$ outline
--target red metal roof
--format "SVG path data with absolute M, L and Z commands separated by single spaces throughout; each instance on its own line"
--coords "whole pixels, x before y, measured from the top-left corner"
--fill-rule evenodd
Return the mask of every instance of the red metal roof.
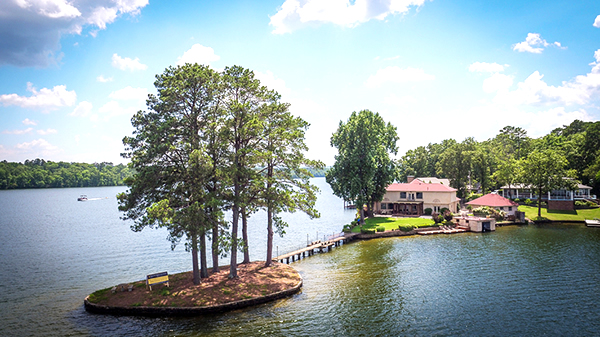
M 387 187 L 387 191 L 392 192 L 428 192 L 426 191 L 435 192 L 454 192 L 458 190 L 442 184 L 432 183 L 425 183 L 415 178 L 411 183 L 393 183 Z
M 485 195 L 481 197 L 466 203 L 468 205 L 481 206 L 500 207 L 515 206 L 519 206 L 519 204 L 501 196 L 497 194 L 490 193 Z

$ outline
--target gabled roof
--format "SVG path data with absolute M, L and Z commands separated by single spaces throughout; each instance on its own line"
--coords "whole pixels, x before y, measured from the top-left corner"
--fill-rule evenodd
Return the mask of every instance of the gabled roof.
M 448 186 L 441 184 L 431 183 L 425 183 L 415 178 L 411 183 L 394 183 L 388 186 L 386 191 L 393 192 L 452 192 L 456 192 L 457 190 Z
M 425 183 L 435 183 L 442 184 L 448 186 L 450 186 L 450 179 L 431 177 L 419 177 L 415 179 L 417 179 Z
M 485 206 L 496 207 L 519 206 L 519 204 L 501 196 L 497 194 L 490 193 L 466 203 L 468 205 Z

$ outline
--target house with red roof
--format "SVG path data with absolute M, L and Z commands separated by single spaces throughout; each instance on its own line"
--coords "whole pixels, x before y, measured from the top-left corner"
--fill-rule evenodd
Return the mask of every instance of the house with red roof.
M 459 203 L 460 199 L 456 197 L 457 190 L 447 185 L 436 183 L 426 183 L 418 179 L 414 179 L 406 183 L 393 183 L 387 187 L 383 200 L 374 204 L 374 211 L 377 213 L 393 215 L 410 216 L 419 216 L 423 215 L 425 209 L 431 208 L 433 212 L 440 212 L 441 209 L 446 208 L 453 212 L 458 212 L 460 209 Z
M 485 206 L 491 207 L 497 210 L 505 212 L 506 215 L 515 215 L 515 213 L 518 209 L 519 204 L 506 198 L 505 198 L 498 194 L 490 193 L 466 203 L 466 205 L 470 205 L 474 208 Z

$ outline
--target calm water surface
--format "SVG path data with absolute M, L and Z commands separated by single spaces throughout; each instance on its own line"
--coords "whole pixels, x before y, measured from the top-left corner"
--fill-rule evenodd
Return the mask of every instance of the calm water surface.
M 288 336 L 293 335 L 388 336 L 475 335 L 479 336 L 554 335 L 585 336 L 600 335 L 600 280 L 600 229 L 590 229 L 581 225 L 504 227 L 493 233 L 380 239 L 354 243 L 293 263 L 305 279 L 302 292 L 290 298 L 261 306 L 209 317 L 160 319 L 93 315 L 85 312 L 82 303 L 84 296 L 96 290 L 132 280 L 142 279 L 149 273 L 166 270 L 172 273 L 191 269 L 191 256 L 180 246 L 171 252 L 166 231 L 146 229 L 140 233 L 131 232 L 128 223 L 120 221 L 114 196 L 124 187 L 0 191 L 0 264 L 0 335 L 7 336 L 257 336 L 261 335 Z M 290 226 L 285 237 L 275 239 L 281 253 L 302 245 L 309 239 L 336 232 L 353 217 L 353 211 L 343 210 L 342 202 L 333 196 L 324 179 L 314 179 L 322 190 L 318 205 L 323 217 L 312 221 L 302 214 L 286 215 Z M 250 229 L 251 259 L 264 260 L 265 214 L 259 213 L 252 218 Z M 77 202 L 79 194 L 105 199 Z

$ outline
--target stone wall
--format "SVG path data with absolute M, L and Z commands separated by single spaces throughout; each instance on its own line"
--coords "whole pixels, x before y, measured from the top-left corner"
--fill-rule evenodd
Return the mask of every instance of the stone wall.
M 550 210 L 573 210 L 575 209 L 574 205 L 574 201 L 570 200 L 548 200 L 548 205 L 547 209 Z

